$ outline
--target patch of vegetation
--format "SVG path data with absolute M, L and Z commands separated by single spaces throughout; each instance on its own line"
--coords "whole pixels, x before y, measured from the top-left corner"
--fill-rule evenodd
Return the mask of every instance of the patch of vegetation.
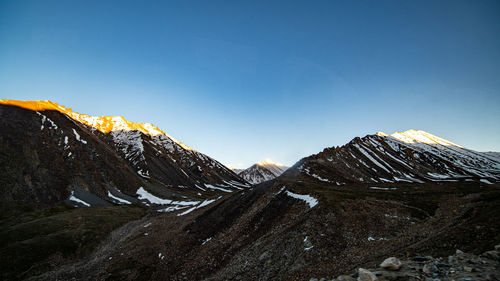
M 32 207 L 1 208 L 0 227 L 0 266 L 1 275 L 0 280 L 16 280 L 25 279 L 31 276 L 35 276 L 69 262 L 74 261 L 87 255 L 112 231 L 118 227 L 130 221 L 138 219 L 145 214 L 145 210 L 136 206 L 124 206 L 81 208 L 71 208 L 62 204 L 52 208 L 34 210 Z

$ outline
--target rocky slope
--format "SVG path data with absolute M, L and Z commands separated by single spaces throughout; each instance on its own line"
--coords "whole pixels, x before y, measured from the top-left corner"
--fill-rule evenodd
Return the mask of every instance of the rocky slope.
M 421 256 L 449 257 L 457 248 L 476 254 L 482 253 L 500 242 L 500 224 L 496 218 L 500 215 L 500 188 L 499 184 L 486 185 L 476 182 L 448 182 L 417 184 L 413 183 L 388 183 L 387 190 L 372 189 L 367 185 L 357 185 L 343 186 L 318 184 L 313 181 L 296 182 L 278 178 L 220 200 L 209 206 L 187 212 L 181 210 L 142 220 L 143 226 L 129 229 L 128 238 L 118 244 L 103 244 L 98 248 L 107 250 L 99 253 L 100 260 L 88 260 L 83 263 L 69 264 L 33 278 L 33 280 L 61 280 L 74 278 L 80 280 L 304 280 L 321 277 L 330 279 L 360 267 L 371 268 L 378 262 L 388 256 L 406 257 Z
M 317 154 L 304 158 L 286 172 L 288 177 L 294 177 L 299 179 L 308 178 L 315 181 L 338 185 L 357 183 L 381 184 L 399 182 L 408 182 L 415 183 L 438 182 L 480 181 L 486 184 L 494 183 L 500 179 L 500 160 L 491 153 L 483 153 L 474 151 L 432 135 L 423 131 L 410 130 L 402 133 L 369 135 L 362 138 L 356 138 L 344 146 L 328 148 Z
M 281 164 L 270 161 L 263 161 L 257 163 L 246 169 L 238 172 L 238 175 L 244 179 L 248 182 L 254 184 L 259 184 L 259 183 L 273 179 L 281 175 L 288 167 Z
M 243 179 L 215 160 L 179 142 L 151 124 L 130 122 L 121 117 L 95 117 L 77 113 L 50 101 L 26 101 L 0 100 L 0 158 L 2 165 L 0 172 L 0 184 L 3 188 L 0 200 L 3 204 L 55 204 L 63 200 L 76 206 L 104 206 L 114 204 L 129 204 L 141 200 L 147 204 L 189 206 L 204 199 L 233 192 L 249 186 Z

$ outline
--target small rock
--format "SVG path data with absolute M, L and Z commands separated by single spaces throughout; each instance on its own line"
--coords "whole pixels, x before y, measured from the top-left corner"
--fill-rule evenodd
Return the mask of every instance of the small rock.
M 472 272 L 473 270 L 473 268 L 468 266 L 464 266 L 463 269 L 464 267 L 464 271 L 468 272 Z
M 381 268 L 389 270 L 398 270 L 400 269 L 402 264 L 400 260 L 395 257 L 390 257 L 386 259 L 385 259 L 380 265 Z
M 495 250 L 491 250 L 493 251 L 488 251 L 482 254 L 482 256 L 483 256 L 490 259 L 496 260 L 500 260 L 500 252 Z
M 486 276 L 486 280 L 492 281 L 496 281 L 500 280 L 495 276 L 497 275 L 491 274 L 487 274 Z
M 457 248 L 455 254 L 458 255 L 464 254 L 464 252 L 458 249 Z
M 438 273 L 439 271 L 439 270 L 435 265 L 431 264 L 425 264 L 422 270 L 424 273 L 429 274 Z
M 450 264 L 442 263 L 438 263 L 437 266 L 439 268 L 447 268 L 452 266 Z
M 308 281 L 318 281 L 318 279 L 316 278 L 312 278 Z
M 359 277 L 358 275 L 357 281 L 374 281 L 378 280 L 378 279 L 373 273 L 368 270 L 361 268 L 360 267 L 358 271 Z
M 413 256 L 413 261 L 428 261 L 429 259 L 429 257 L 419 256 L 415 256 L 414 258 Z
M 453 261 L 453 256 L 448 256 L 448 262 L 450 265 Z

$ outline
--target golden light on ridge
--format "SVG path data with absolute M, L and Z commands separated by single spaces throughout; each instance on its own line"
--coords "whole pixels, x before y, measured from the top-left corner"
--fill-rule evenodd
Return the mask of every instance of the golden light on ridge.
M 268 158 L 267 158 L 263 161 L 257 162 L 258 165 L 263 166 L 269 165 L 284 166 L 283 164 L 275 162 Z
M 170 136 L 152 124 L 148 123 L 136 123 L 128 121 L 121 116 L 90 116 L 85 114 L 81 114 L 73 111 L 71 109 L 50 101 L 20 101 L 16 100 L 0 99 L 0 104 L 16 106 L 22 108 L 34 111 L 43 111 L 50 110 L 57 111 L 69 117 L 74 120 L 84 124 L 106 134 L 112 131 L 126 131 L 137 130 L 145 134 L 152 136 L 163 135 L 167 136 L 186 150 L 195 150 Z

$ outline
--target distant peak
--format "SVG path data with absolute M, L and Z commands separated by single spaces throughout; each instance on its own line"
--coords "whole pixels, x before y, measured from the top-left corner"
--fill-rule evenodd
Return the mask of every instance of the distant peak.
M 126 131 L 137 130 L 145 134 L 153 136 L 164 135 L 168 137 L 178 144 L 183 148 L 187 150 L 193 150 L 193 149 L 181 142 L 170 136 L 152 124 L 148 123 L 136 123 L 128 121 L 123 116 L 91 116 L 74 112 L 71 108 L 67 108 L 54 102 L 48 100 L 44 101 L 22 101 L 16 100 L 0 99 L 0 104 L 15 106 L 34 111 L 38 111 L 55 110 L 77 121 L 95 129 L 103 133 L 109 133 L 112 131 Z
M 262 166 L 267 166 L 271 165 L 280 166 L 284 166 L 283 164 L 275 162 L 268 158 L 263 161 L 257 163 L 257 165 Z
M 438 144 L 446 146 L 456 146 L 462 148 L 462 146 L 436 136 L 422 130 L 417 130 L 412 129 L 402 132 L 396 132 L 390 135 L 383 132 L 378 132 L 377 135 L 384 137 L 392 137 L 397 139 L 400 141 L 407 143 L 417 143 L 434 144 Z

